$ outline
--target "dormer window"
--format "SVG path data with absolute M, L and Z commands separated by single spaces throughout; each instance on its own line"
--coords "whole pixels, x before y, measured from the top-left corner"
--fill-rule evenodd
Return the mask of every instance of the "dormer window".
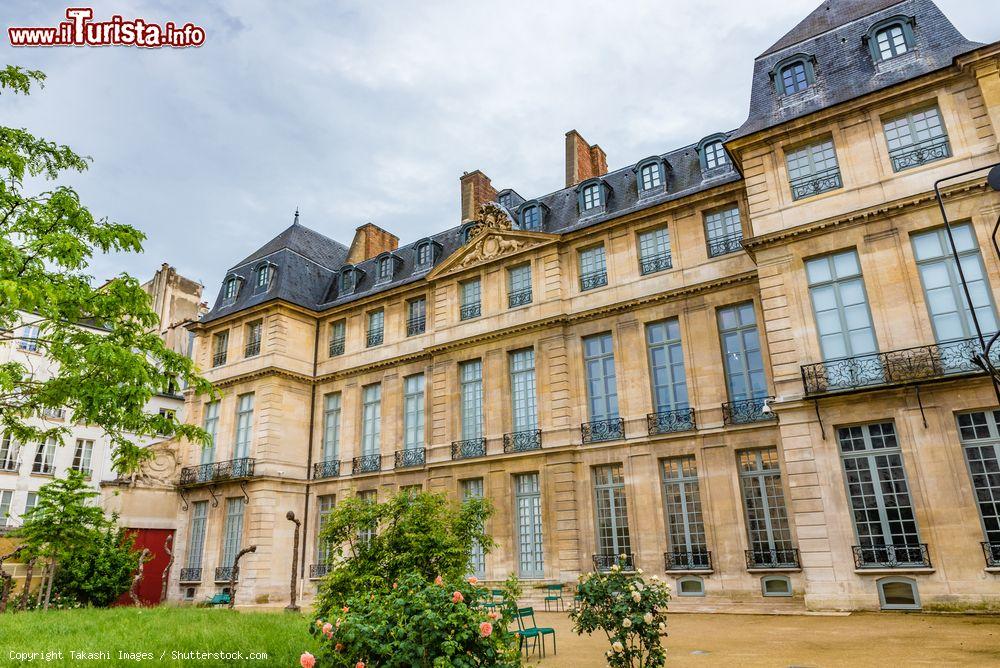
M 540 204 L 531 204 L 522 208 L 520 215 L 520 226 L 522 230 L 535 231 L 541 230 L 542 224 L 542 213 Z
M 913 19 L 909 17 L 895 16 L 873 25 L 864 39 L 868 46 L 873 60 L 877 63 L 889 60 L 914 49 Z
M 581 192 L 581 196 L 583 205 L 583 210 L 586 211 L 595 208 L 600 207 L 602 203 L 600 184 L 595 183 L 584 187 Z
M 507 208 L 511 207 L 512 200 L 512 196 L 510 192 L 506 192 L 501 194 L 498 198 L 498 202 L 502 207 Z
M 797 54 L 777 64 L 771 75 L 779 95 L 791 95 L 806 90 L 815 82 L 814 61 L 812 57 L 801 54 Z
M 718 141 L 713 141 L 705 146 L 704 152 L 706 167 L 710 169 L 723 165 L 728 164 L 728 158 L 724 148 L 722 142 Z
M 223 305 L 229 305 L 234 304 L 238 296 L 240 285 L 240 278 L 233 276 L 227 279 L 224 284 L 223 299 Z
M 385 257 L 380 259 L 378 265 L 378 282 L 387 282 L 392 279 L 393 269 L 393 261 L 391 257 Z
M 431 247 L 429 242 L 420 245 L 417 249 L 416 265 L 423 267 L 430 263 L 431 257 Z
M 269 289 L 274 271 L 274 266 L 269 264 L 262 264 L 256 268 L 255 272 L 254 287 L 254 294 L 259 294 L 265 292 Z
M 643 190 L 646 191 L 656 188 L 662 185 L 662 166 L 658 163 L 649 163 L 642 166 L 640 170 L 640 182 Z
M 355 289 L 357 280 L 356 271 L 354 268 L 344 268 L 342 272 L 340 280 L 340 294 L 345 295 L 353 293 Z

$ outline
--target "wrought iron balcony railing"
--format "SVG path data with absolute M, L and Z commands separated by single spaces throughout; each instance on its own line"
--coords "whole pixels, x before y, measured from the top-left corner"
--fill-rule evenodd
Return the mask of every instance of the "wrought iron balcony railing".
M 309 579 L 317 579 L 326 576 L 329 572 L 330 568 L 328 564 L 312 564 L 309 568 Z
M 624 553 L 622 554 L 593 554 L 593 561 L 594 569 L 598 571 L 603 572 L 610 570 L 616 564 L 624 571 L 635 571 L 634 558 L 631 553 Z
M 889 154 L 893 169 L 896 172 L 950 157 L 950 146 L 947 136 L 942 136 L 918 142 L 893 150 Z
M 475 303 L 465 304 L 460 307 L 460 320 L 466 320 L 476 318 L 481 315 L 481 303 L 477 302 Z
M 672 259 L 670 251 L 649 256 L 640 259 L 640 272 L 644 275 L 666 270 L 672 268 Z
M 261 350 L 261 343 L 258 339 L 258 341 L 252 341 L 246 344 L 244 348 L 244 358 L 253 357 L 259 355 Z
M 692 550 L 675 550 L 664 553 L 665 571 L 689 570 L 712 570 L 712 565 L 711 552 L 706 549 L 696 548 Z
M 312 476 L 314 480 L 340 476 L 340 460 L 326 460 L 313 463 Z
M 482 457 L 486 455 L 486 438 L 475 438 L 451 442 L 451 456 L 453 460 L 467 459 L 469 458 Z
M 757 422 L 776 420 L 775 414 L 764 410 L 765 406 L 774 397 L 761 397 L 744 400 L 728 402 L 722 405 L 724 424 L 729 425 L 749 424 Z
M 1000 543 L 983 542 L 982 546 L 987 565 L 987 567 L 994 568 L 1000 568 Z
M 202 568 L 181 568 L 179 581 L 182 583 L 200 583 L 202 578 Z
M 215 582 L 219 583 L 228 582 L 239 578 L 239 567 L 227 566 L 229 567 L 224 566 L 215 568 Z
M 380 327 L 368 330 L 366 338 L 366 343 L 367 347 L 372 347 L 380 345 L 383 343 L 384 335 L 384 329 Z
M 422 466 L 425 464 L 425 448 L 409 448 L 395 452 L 394 463 L 394 468 L 400 468 Z
M 231 480 L 240 480 L 254 477 L 255 462 L 254 458 L 239 458 L 231 460 L 188 467 L 184 467 L 181 472 L 180 486 L 191 486 Z
M 743 238 L 742 232 L 739 232 L 708 240 L 707 245 L 708 257 L 716 257 L 741 251 L 743 250 L 742 242 Z
M 225 364 L 227 360 L 227 352 L 225 351 L 214 353 L 212 359 L 212 366 L 217 367 Z
M 413 336 L 419 334 L 424 333 L 426 329 L 426 316 L 421 316 L 408 319 L 407 324 L 407 336 Z
M 842 187 L 842 181 L 838 166 L 809 175 L 791 180 L 790 184 L 793 200 L 801 199 Z
M 696 429 L 694 409 L 688 408 L 663 411 L 647 414 L 648 435 L 650 435 L 689 431 Z
M 917 567 L 930 568 L 931 564 L 928 551 L 927 544 L 909 545 L 852 546 L 856 569 L 879 568 L 896 568 Z
M 606 270 L 601 270 L 580 275 L 580 287 L 581 291 L 585 291 L 608 285 L 607 273 Z
M 541 449 L 542 433 L 540 429 L 532 429 L 503 434 L 503 445 L 505 453 L 521 452 Z
M 590 421 L 581 424 L 581 436 L 583 444 L 618 440 L 624 439 L 624 418 L 609 418 L 609 419 Z
M 983 372 L 973 361 L 974 357 L 982 354 L 982 348 L 977 337 L 949 342 L 839 359 L 801 366 L 801 374 L 806 393 L 811 395 L 854 391 L 881 386 L 903 385 L 941 379 L 954 375 L 978 373 Z M 994 364 L 1000 364 L 1000 349 L 992 355 Z
M 745 551 L 747 569 L 796 569 L 800 568 L 798 548 L 773 549 L 759 548 Z
M 370 454 L 368 455 L 363 455 L 353 458 L 352 463 L 352 474 L 356 475 L 363 473 L 376 472 L 381 469 L 381 454 Z
M 532 302 L 532 288 L 527 288 L 511 292 L 508 295 L 508 304 L 509 308 L 513 308 L 529 304 Z
M 329 348 L 328 352 L 330 357 L 341 356 L 345 351 L 345 338 L 332 338 L 329 343 Z

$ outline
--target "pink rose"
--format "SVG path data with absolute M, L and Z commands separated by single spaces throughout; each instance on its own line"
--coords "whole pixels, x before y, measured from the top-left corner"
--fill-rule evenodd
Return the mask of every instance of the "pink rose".
M 356 668 L 365 668 L 365 663 L 362 661 L 358 661 L 355 667 Z
M 493 628 L 492 624 L 488 622 L 482 622 L 479 626 L 479 630 L 481 637 L 485 638 L 490 636 L 492 634 Z
M 443 586 L 444 582 L 443 583 L 443 579 L 440 575 L 435 578 L 434 583 L 435 585 L 439 586 Z
M 349 610 L 348 606 L 344 606 L 342 609 L 342 612 L 347 613 Z
M 327 623 L 323 625 L 322 630 L 323 633 L 329 635 L 333 628 L 333 625 L 328 622 Z
M 489 618 L 495 621 L 501 618 L 501 614 L 495 611 L 491 611 L 487 614 Z
M 474 585 L 478 584 L 479 580 L 474 576 L 468 578 L 468 582 L 472 585 Z
M 300 663 L 303 668 L 312 668 L 315 666 L 316 660 L 312 654 L 308 652 L 304 652 L 300 658 Z
M 454 603 L 458 603 L 464 601 L 464 597 L 461 592 L 457 591 L 453 592 L 452 601 Z

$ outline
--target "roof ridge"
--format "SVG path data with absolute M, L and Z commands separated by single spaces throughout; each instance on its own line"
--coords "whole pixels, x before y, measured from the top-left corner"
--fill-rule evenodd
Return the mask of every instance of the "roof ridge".
M 822 35 L 906 1 L 907 0 L 823 0 L 823 2 L 761 54 L 757 55 L 757 59 L 773 54 Z M 827 13 L 833 9 L 841 14 L 828 23 L 831 15 Z

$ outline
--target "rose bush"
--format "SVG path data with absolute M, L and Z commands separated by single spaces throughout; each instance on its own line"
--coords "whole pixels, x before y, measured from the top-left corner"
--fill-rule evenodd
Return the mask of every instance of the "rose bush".
M 620 564 L 614 564 L 608 572 L 590 573 L 580 576 L 577 594 L 581 597 L 570 613 L 576 634 L 590 634 L 599 629 L 606 633 L 610 646 L 605 655 L 608 665 L 617 668 L 650 668 L 663 666 L 665 662 L 665 651 L 661 643 L 661 637 L 666 635 L 666 613 L 670 588 L 655 575 L 649 580 L 644 579 L 642 570 L 623 571 Z
M 521 664 L 516 638 L 499 619 L 499 613 L 482 608 L 482 604 L 489 592 L 464 580 L 457 582 L 442 578 L 430 582 L 420 573 L 411 573 L 400 578 L 388 589 L 355 594 L 342 602 L 341 607 L 331 607 L 326 618 L 317 619 L 310 626 L 310 632 L 319 644 L 313 651 L 303 653 L 301 665 L 342 668 L 355 668 L 359 666 L 400 667 L 427 667 L 516 666 Z

